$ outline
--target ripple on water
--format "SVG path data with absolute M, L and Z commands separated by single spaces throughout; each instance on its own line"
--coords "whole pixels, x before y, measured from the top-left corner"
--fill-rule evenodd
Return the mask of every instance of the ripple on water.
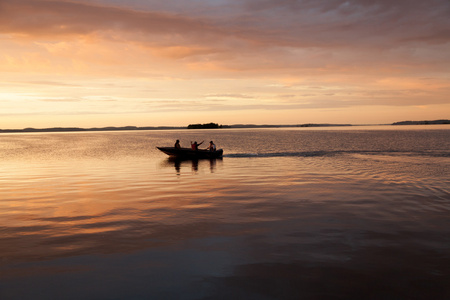
M 448 135 L 444 133 L 349 131 L 245 131 L 181 131 L 45 135 L 45 139 L 36 135 L 8 137 L 0 142 L 9 144 L 0 155 L 0 229 L 1 279 L 9 283 L 1 287 L 19 300 L 25 281 L 34 295 L 42 293 L 43 297 L 69 291 L 74 298 L 83 298 L 80 292 L 101 287 L 97 298 L 118 298 L 117 287 L 126 295 L 136 298 L 170 295 L 199 299 L 241 295 L 245 298 L 275 298 L 281 295 L 297 298 L 336 296 L 346 300 L 363 297 L 409 299 L 423 294 L 438 299 L 447 293 L 446 276 L 449 272 L 449 186 Z M 224 159 L 173 162 L 154 149 L 154 145 L 170 145 L 179 137 L 185 145 L 189 140 L 210 138 L 226 150 Z M 192 290 L 199 280 L 204 285 L 200 297 Z

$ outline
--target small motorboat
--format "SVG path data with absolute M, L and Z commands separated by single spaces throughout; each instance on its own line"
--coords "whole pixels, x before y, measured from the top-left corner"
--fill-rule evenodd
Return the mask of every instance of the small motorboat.
M 172 157 L 190 159 L 213 158 L 217 158 L 222 157 L 223 153 L 223 150 L 221 149 L 214 151 L 198 149 L 199 150 L 194 150 L 190 148 L 186 148 L 164 147 L 155 147 L 158 149 L 168 155 Z

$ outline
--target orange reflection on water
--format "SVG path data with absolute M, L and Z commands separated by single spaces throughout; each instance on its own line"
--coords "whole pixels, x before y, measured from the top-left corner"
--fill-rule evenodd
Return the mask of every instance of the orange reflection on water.
M 131 164 L 129 160 L 118 160 L 114 162 L 94 160 L 90 162 L 74 160 L 56 163 L 31 164 L 15 161 L 15 171 L 9 170 L 7 179 L 3 176 L 3 181 L 8 181 L 8 188 L 0 188 L 0 209 L 2 216 L 0 224 L 4 229 L 0 253 L 7 260 L 25 260 L 95 252 L 100 253 L 128 251 L 132 248 L 141 248 L 167 240 L 171 240 L 171 236 L 179 236 L 179 232 L 167 230 L 171 226 L 181 226 L 204 219 L 216 205 L 213 199 L 221 199 L 226 191 L 220 189 L 220 179 L 208 176 L 215 171 L 217 162 L 205 161 L 166 162 L 161 166 L 159 162 L 145 160 Z M 204 176 L 204 180 L 197 180 L 196 176 Z

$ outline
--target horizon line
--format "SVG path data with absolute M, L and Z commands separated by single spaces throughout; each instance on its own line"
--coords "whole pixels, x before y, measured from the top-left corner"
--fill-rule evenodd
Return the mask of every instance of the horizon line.
M 435 125 L 450 124 L 450 120 L 446 119 L 440 119 L 438 120 L 410 121 L 404 121 L 382 124 L 345 124 L 323 123 L 287 124 L 289 125 L 277 124 L 272 125 L 270 124 L 243 124 L 221 125 L 221 128 L 211 128 L 214 129 L 251 128 L 278 128 L 301 127 L 334 127 L 367 126 L 378 126 L 401 125 Z M 188 129 L 188 126 L 173 126 L 166 125 L 162 126 L 117 126 L 95 127 L 88 128 L 78 127 L 58 127 L 38 128 L 28 127 L 21 129 L 0 129 L 0 133 L 9 133 L 32 132 L 54 132 L 87 131 L 121 131 L 144 130 L 159 130 L 182 129 Z

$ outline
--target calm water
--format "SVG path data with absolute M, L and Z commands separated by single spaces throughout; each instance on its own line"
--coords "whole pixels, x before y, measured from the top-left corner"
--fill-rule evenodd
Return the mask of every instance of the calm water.
M 0 299 L 450 299 L 450 127 L 412 127 L 297 129 L 266 129 L 14 134 L 0 134 Z M 212 140 L 225 151 L 224 159 L 176 162 L 170 160 L 154 146 L 171 146 L 177 138 L 186 147 L 191 140 Z

